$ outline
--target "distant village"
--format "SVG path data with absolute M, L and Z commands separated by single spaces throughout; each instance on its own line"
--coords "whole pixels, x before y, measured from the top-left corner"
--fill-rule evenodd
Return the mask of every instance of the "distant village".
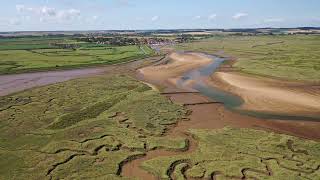
M 174 38 L 170 38 L 150 37 L 129 37 L 117 36 L 113 37 L 97 36 L 94 36 L 90 37 L 82 37 L 78 38 L 78 41 L 94 43 L 98 44 L 111 45 L 121 46 L 128 45 L 157 45 L 172 44 L 188 42 L 192 40 L 192 36 L 181 36 Z

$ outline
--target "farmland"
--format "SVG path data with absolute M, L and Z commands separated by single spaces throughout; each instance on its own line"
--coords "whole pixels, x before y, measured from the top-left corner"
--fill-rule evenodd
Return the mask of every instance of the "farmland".
M 174 47 L 179 50 L 196 51 L 205 52 L 215 54 L 223 52 L 223 56 L 231 56 L 239 60 L 232 66 L 235 68 L 245 73 L 276 78 L 294 80 L 308 81 L 312 82 L 319 81 L 320 77 L 320 48 L 319 50 L 320 42 L 320 35 L 297 35 L 293 36 L 287 35 L 265 36 L 247 36 L 221 35 L 208 39 L 191 43 L 180 44 Z
M 101 45 L 90 43 L 76 41 L 72 39 L 35 37 L 31 38 L 19 38 L 15 39 L 9 38 L 0 40 L 0 74 L 8 74 L 25 72 L 50 70 L 55 69 L 66 69 L 105 64 L 114 64 L 126 62 L 145 57 L 152 56 L 154 53 L 152 49 L 145 45 L 137 46 L 139 45 L 117 46 Z

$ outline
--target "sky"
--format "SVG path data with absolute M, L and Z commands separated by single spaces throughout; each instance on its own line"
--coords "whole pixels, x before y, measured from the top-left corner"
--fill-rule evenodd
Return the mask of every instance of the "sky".
M 1 0 L 0 13 L 0 31 L 48 31 L 71 30 L 113 30 L 154 29 L 181 29 L 204 28 L 246 28 L 269 27 L 285 27 L 320 26 L 320 0 Z

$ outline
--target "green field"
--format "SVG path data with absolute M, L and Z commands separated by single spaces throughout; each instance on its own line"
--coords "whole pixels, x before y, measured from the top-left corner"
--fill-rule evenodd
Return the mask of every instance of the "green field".
M 184 138 L 169 139 L 161 136 L 165 130 L 184 116 L 185 111 L 181 106 L 175 105 L 147 86 L 127 76 L 113 76 L 111 77 L 99 77 L 75 80 L 39 88 L 0 98 L 0 179 L 52 179 L 92 178 L 111 179 L 120 177 L 121 165 L 128 160 L 144 155 L 148 150 L 160 148 L 175 150 L 185 149 L 187 145 Z
M 284 79 L 310 81 L 319 81 L 320 77 L 320 35 L 293 35 L 257 36 L 229 36 L 218 36 L 205 40 L 182 44 L 178 44 L 175 48 L 181 50 L 198 51 L 210 53 L 224 52 L 225 55 L 235 57 L 239 60 L 234 65 L 234 67 L 246 73 L 265 76 L 269 76 Z
M 113 46 L 92 44 L 84 42 L 78 42 L 72 39 L 42 38 L 36 38 L 0 39 L 0 74 L 9 74 L 14 73 L 35 71 L 44 70 L 70 68 L 74 68 L 102 64 L 114 64 L 121 63 L 154 55 L 153 49 L 145 45 L 141 46 L 130 45 L 132 46 Z M 75 45 L 75 48 L 64 49 L 56 45 L 58 44 L 69 45 Z

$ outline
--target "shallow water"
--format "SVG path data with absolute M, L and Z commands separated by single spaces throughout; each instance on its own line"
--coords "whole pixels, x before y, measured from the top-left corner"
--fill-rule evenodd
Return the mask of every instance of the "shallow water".
M 232 94 L 214 87 L 207 85 L 204 81 L 205 78 L 208 77 L 214 73 L 226 59 L 211 55 L 206 55 L 214 60 L 207 66 L 195 69 L 184 74 L 177 82 L 177 87 L 184 89 L 190 89 L 188 82 L 192 81 L 192 85 L 191 88 L 198 91 L 203 95 L 215 101 L 222 102 L 227 109 L 231 110 L 244 115 L 251 116 L 264 119 L 269 119 L 290 120 L 301 120 L 316 121 L 320 121 L 320 117 L 309 117 L 301 116 L 293 114 L 278 114 L 263 112 L 252 111 L 239 109 L 239 108 L 244 102 L 241 97 Z
M 84 69 L 67 70 L 53 71 L 43 72 L 27 73 L 7 75 L 1 75 L 0 78 L 0 96 L 4 96 L 21 91 L 35 87 L 48 85 L 60 82 L 62 82 L 82 77 L 86 77 L 94 75 L 102 74 L 105 70 L 104 68 L 82 68 Z
M 177 83 L 178 87 L 185 89 L 189 87 L 186 85 L 188 81 L 193 80 L 192 90 L 193 89 L 198 91 L 202 94 L 216 101 L 223 102 L 224 105 L 229 108 L 235 108 L 240 106 L 243 102 L 243 100 L 239 97 L 221 90 L 212 86 L 207 85 L 203 80 L 203 77 L 208 77 L 214 73 L 220 66 L 225 60 L 224 58 L 214 57 L 216 56 L 209 56 L 214 60 L 208 65 L 204 67 L 198 68 L 184 74 L 182 78 L 179 79 Z

